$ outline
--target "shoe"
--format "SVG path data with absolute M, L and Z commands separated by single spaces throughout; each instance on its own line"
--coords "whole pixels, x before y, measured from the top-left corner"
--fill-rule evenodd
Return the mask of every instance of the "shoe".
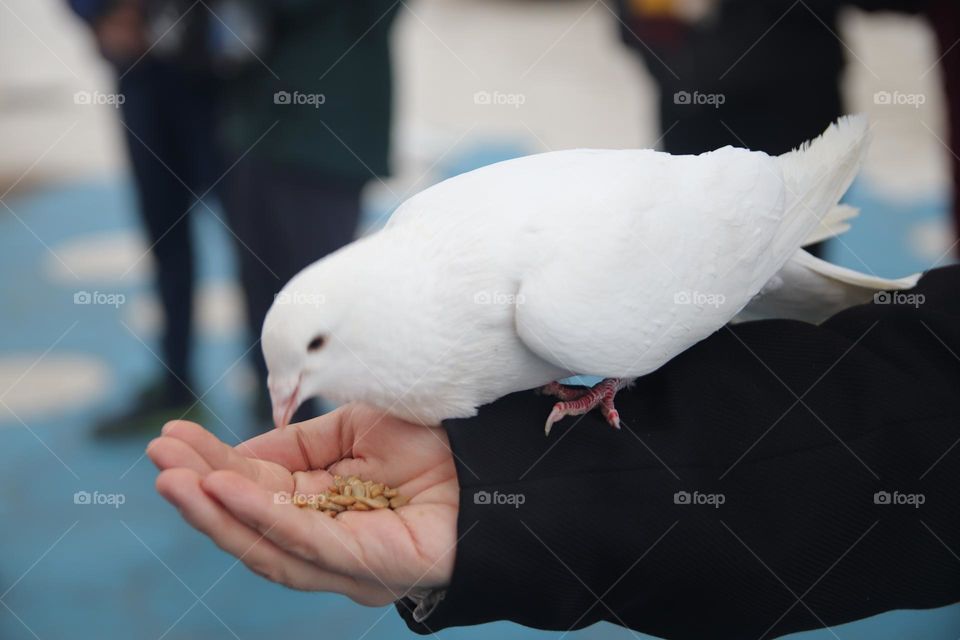
M 93 434 L 96 439 L 120 439 L 134 437 L 157 436 L 164 424 L 170 420 L 183 419 L 203 423 L 209 416 L 201 404 L 178 382 L 173 382 L 180 389 L 174 392 L 171 388 L 173 385 L 165 379 L 160 379 L 149 384 L 140 391 L 131 407 L 117 414 L 105 417 L 94 426 Z

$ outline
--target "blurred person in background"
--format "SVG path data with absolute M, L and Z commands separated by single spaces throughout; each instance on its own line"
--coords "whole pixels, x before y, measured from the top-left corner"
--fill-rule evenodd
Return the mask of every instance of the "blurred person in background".
M 801 4 L 791 0 L 619 0 L 622 38 L 627 45 L 637 50 L 660 89 L 659 110 L 663 150 L 676 154 L 697 154 L 729 145 L 764 151 L 772 155 L 783 154 L 816 134 L 845 112 L 840 84 L 845 59 L 837 21 L 839 10 L 848 5 L 867 10 L 919 10 L 926 7 L 943 18 L 933 20 L 945 52 L 959 35 L 955 21 L 957 9 L 954 2 L 935 0 L 809 0 Z M 956 61 L 953 62 L 952 88 L 948 79 L 948 94 L 957 94 Z M 950 77 L 949 55 L 942 59 Z M 955 133 L 952 146 L 957 149 Z
M 960 239 L 960 180 L 960 45 L 960 4 L 953 0 L 931 0 L 924 3 L 924 10 L 938 38 L 940 50 L 939 63 L 941 67 L 947 101 L 947 112 L 949 132 L 948 141 L 952 174 L 953 196 L 953 213 L 955 236 Z M 960 241 L 953 245 L 953 254 L 960 258 Z
M 123 95 L 122 117 L 139 209 L 156 269 L 156 284 L 165 320 L 159 355 L 165 368 L 141 389 L 129 407 L 117 414 L 106 417 L 94 429 L 100 438 L 136 434 L 148 429 L 156 431 L 165 419 L 197 415 L 189 365 L 194 282 L 194 260 L 190 226 L 186 214 L 197 203 L 196 196 L 208 190 L 219 173 L 214 141 L 216 91 L 205 52 L 209 16 L 205 10 L 192 10 L 192 4 L 175 0 L 69 0 L 74 11 L 91 27 L 101 54 L 115 68 L 118 92 Z
M 222 130 L 226 157 L 236 163 L 226 180 L 225 208 L 236 238 L 251 342 L 259 338 L 264 317 L 281 287 L 302 268 L 353 240 L 359 223 L 361 190 L 368 179 L 386 174 L 391 123 L 391 63 L 388 38 L 398 3 L 381 0 L 343 2 L 308 0 L 248 0 L 243 4 L 258 15 L 260 53 L 247 60 L 244 68 L 225 86 Z M 259 347 L 250 350 L 260 384 L 254 412 L 266 428 L 271 422 L 266 369 Z M 309 405 L 297 415 L 300 420 L 309 416 Z
M 776 156 L 811 138 L 844 113 L 839 82 L 844 60 L 841 44 L 824 24 L 835 24 L 835 10 L 812 3 L 810 11 L 787 0 L 620 0 L 622 23 L 621 34 L 626 44 L 639 52 L 660 89 L 659 108 L 663 150 L 675 154 L 697 154 L 729 145 L 759 150 Z
M 779 154 L 814 136 L 843 113 L 839 82 L 844 60 L 841 44 L 825 25 L 835 28 L 836 3 L 809 2 L 810 11 L 790 0 L 621 0 L 622 34 L 625 43 L 639 51 L 660 89 L 659 106 L 664 150 L 676 154 L 695 154 L 730 145 Z

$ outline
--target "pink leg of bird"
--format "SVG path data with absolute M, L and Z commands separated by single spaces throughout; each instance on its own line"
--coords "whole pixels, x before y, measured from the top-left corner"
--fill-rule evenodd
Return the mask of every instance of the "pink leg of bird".
M 546 421 L 545 432 L 548 436 L 553 425 L 565 417 L 573 415 L 582 415 L 598 407 L 609 424 L 619 430 L 621 426 L 619 414 L 614 405 L 614 400 L 616 393 L 628 384 L 627 380 L 616 378 L 607 378 L 590 388 L 581 388 L 568 386 L 555 382 L 546 385 L 541 389 L 542 393 L 554 396 L 560 399 L 554 406 Z

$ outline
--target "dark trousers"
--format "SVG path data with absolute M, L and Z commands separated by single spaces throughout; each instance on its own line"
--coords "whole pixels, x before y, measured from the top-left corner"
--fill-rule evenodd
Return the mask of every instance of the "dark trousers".
M 947 111 L 949 127 L 949 142 L 953 189 L 953 201 L 952 206 L 956 236 L 960 239 L 960 157 L 956 154 L 960 153 L 960 49 L 957 45 L 960 40 L 960 7 L 949 0 L 935 0 L 928 4 L 926 10 L 931 23 L 938 36 L 942 56 L 939 62 L 943 70 L 944 88 L 947 99 Z M 960 241 L 953 248 L 954 255 L 960 259 Z
M 168 371 L 168 392 L 173 396 L 183 396 L 189 392 L 182 383 L 189 385 L 189 354 L 194 276 L 193 247 L 186 213 L 195 202 L 194 194 L 201 195 L 218 176 L 219 163 L 214 150 L 215 89 L 210 79 L 193 76 L 175 66 L 147 57 L 125 72 L 120 71 L 119 90 L 125 97 L 122 114 L 140 211 L 156 266 L 156 283 L 165 317 L 165 329 L 162 337 L 161 356 Z
M 274 162 L 247 156 L 230 173 L 225 201 L 229 221 L 238 241 L 237 248 L 242 283 L 245 293 L 248 324 L 252 340 L 259 338 L 264 318 L 277 293 L 302 268 L 352 241 L 358 225 L 362 182 L 358 180 L 344 181 L 315 170 L 287 167 Z M 260 349 L 251 351 L 262 386 L 266 384 L 266 368 Z

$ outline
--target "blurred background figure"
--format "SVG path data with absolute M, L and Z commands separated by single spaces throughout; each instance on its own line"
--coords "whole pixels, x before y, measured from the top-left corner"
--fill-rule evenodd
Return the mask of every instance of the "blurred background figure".
M 676 154 L 697 154 L 729 145 L 746 147 L 778 155 L 815 136 L 844 112 L 839 81 L 845 59 L 841 43 L 835 36 L 837 3 L 810 2 L 808 9 L 791 0 L 620 0 L 621 32 L 625 43 L 641 55 L 660 92 L 658 103 L 663 150 Z M 775 22 L 778 27 L 775 34 L 765 37 Z
M 663 150 L 677 154 L 697 154 L 728 145 L 743 146 L 778 156 L 815 136 L 840 115 L 850 111 L 842 96 L 841 83 L 846 60 L 843 41 L 838 37 L 840 10 L 852 6 L 867 10 L 897 10 L 911 12 L 939 3 L 922 0 L 817 0 L 799 3 L 794 0 L 618 0 L 622 39 L 640 54 L 659 89 L 658 107 Z M 947 9 L 947 3 L 941 3 L 933 23 L 938 26 L 944 51 L 950 47 L 951 35 L 957 35 L 956 9 Z M 957 72 L 945 67 L 948 96 Z M 807 249 L 818 256 L 824 247 L 817 244 Z M 955 140 L 951 149 L 960 149 Z
M 951 0 L 929 0 L 922 5 L 938 38 L 940 55 L 938 61 L 943 73 L 945 94 L 947 99 L 947 113 L 949 132 L 949 147 L 952 152 L 949 159 L 951 167 L 953 190 L 953 219 L 955 235 L 960 239 L 960 180 L 960 49 L 957 45 L 960 41 L 960 4 Z M 954 245 L 954 254 L 960 257 L 960 246 Z
M 659 89 L 658 105 L 662 150 L 677 154 L 698 154 L 728 145 L 743 146 L 778 156 L 815 136 L 840 115 L 850 111 L 843 98 L 841 83 L 847 56 L 843 40 L 837 35 L 841 10 L 852 7 L 870 11 L 900 11 L 910 13 L 925 10 L 939 36 L 952 139 L 947 149 L 951 152 L 955 186 L 957 182 L 960 142 L 957 138 L 958 81 L 957 52 L 952 51 L 960 37 L 958 5 L 938 0 L 767 0 L 618 0 L 622 40 L 639 53 Z M 817 244 L 807 250 L 819 256 L 824 248 Z
M 219 170 L 214 138 L 217 88 L 210 70 L 207 42 L 207 12 L 190 10 L 194 4 L 177 0 L 70 0 L 71 7 L 89 24 L 101 53 L 115 70 L 127 150 L 136 186 L 138 207 L 155 265 L 155 281 L 165 321 L 159 354 L 162 366 L 153 380 L 134 394 L 130 406 L 98 422 L 96 434 L 105 437 L 154 432 L 167 420 L 182 417 L 199 419 L 190 366 L 194 280 L 194 243 L 186 215 L 212 186 Z
M 387 174 L 392 98 L 392 73 L 388 37 L 399 3 L 385 0 L 368 0 L 348 2 L 301 0 L 247 0 L 247 5 L 255 10 L 261 30 L 262 57 L 252 56 L 226 87 L 222 129 L 227 156 L 236 161 L 226 182 L 225 208 L 236 239 L 251 342 L 258 340 L 264 317 L 281 287 L 302 268 L 353 240 L 360 217 L 361 189 L 368 180 Z M 249 351 L 259 380 L 254 409 L 264 429 L 272 426 L 265 365 L 259 347 Z M 299 421 L 311 416 L 310 402 L 295 416 Z
M 134 87 L 121 105 L 116 83 L 126 70 L 104 61 L 90 25 L 76 18 L 64 0 L 0 0 L 0 432 L 0 639 L 74 637 L 192 639 L 327 637 L 390 640 L 409 635 L 394 611 L 372 612 L 341 597 L 288 591 L 252 575 L 179 520 L 154 490 L 155 470 L 143 456 L 145 437 L 92 440 L 88 427 L 108 408 L 121 412 L 177 358 L 165 353 L 164 297 L 155 285 L 161 269 L 137 204 L 141 199 L 132 139 L 117 114 L 174 172 L 149 155 L 172 183 L 159 201 L 179 200 L 169 225 L 193 239 L 194 288 L 178 292 L 173 313 L 192 305 L 192 376 L 180 372 L 217 435 L 233 443 L 270 424 L 249 410 L 265 387 L 252 366 L 260 359 L 258 319 L 291 272 L 351 238 L 360 215 L 360 234 L 379 228 L 401 201 L 437 181 L 512 156 L 575 147 L 644 147 L 698 143 L 684 127 L 704 127 L 702 147 L 738 142 L 708 109 L 662 101 L 659 74 L 679 90 L 709 92 L 701 67 L 734 78 L 720 116 L 748 145 L 795 144 L 795 122 L 814 119 L 786 102 L 795 98 L 826 120 L 834 109 L 867 112 L 874 127 L 872 152 L 848 200 L 863 210 L 850 231 L 826 248 L 830 261 L 890 277 L 945 264 L 956 244 L 950 217 L 950 134 L 942 81 L 956 83 L 957 35 L 925 5 L 918 14 L 827 10 L 821 1 L 723 0 L 723 8 L 681 20 L 648 9 L 644 24 L 660 20 L 695 33 L 696 65 L 650 33 L 643 39 L 680 77 L 672 77 L 641 43 L 643 60 L 624 45 L 621 16 L 637 34 L 643 26 L 625 18 L 611 1 L 405 0 L 401 3 L 319 0 L 188 0 L 163 13 L 150 1 L 137 11 L 120 10 L 118 24 L 146 25 L 118 30 L 127 51 L 150 51 L 120 81 L 155 63 L 184 72 L 142 83 L 170 89 L 140 103 L 171 115 L 159 142 L 131 123 Z M 956 640 L 960 635 L 960 606 L 901 612 L 792 637 L 804 640 Z M 445 639 L 626 640 L 633 634 L 604 624 L 566 634 L 541 632 L 505 624 L 444 631 Z M 759 81 L 740 73 L 772 66 L 754 57 L 786 55 L 778 40 L 809 50 L 793 28 L 824 47 L 803 64 L 765 72 L 780 100 L 764 100 Z M 216 169 L 197 178 L 179 154 L 204 159 L 217 142 L 227 153 Z M 702 34 L 729 11 L 741 39 Z M 800 95 L 789 84 L 839 86 L 838 96 Z M 772 138 L 765 141 L 748 116 L 731 112 L 744 104 L 758 111 Z M 674 121 L 662 116 L 664 107 L 683 119 L 661 140 Z M 224 214 L 216 199 L 241 200 Z M 241 261 L 252 273 L 236 286 Z M 851 473 L 863 472 L 851 455 Z

